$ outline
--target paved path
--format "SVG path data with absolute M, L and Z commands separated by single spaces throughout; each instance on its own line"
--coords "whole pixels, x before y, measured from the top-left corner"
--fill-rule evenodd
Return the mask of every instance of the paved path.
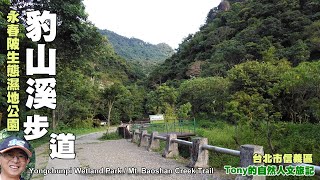
M 49 158 L 48 164 L 46 168 L 47 169 L 56 169 L 54 170 L 60 169 L 64 169 L 59 173 L 61 174 L 50 174 L 45 176 L 43 180 L 58 180 L 56 179 L 63 180 L 87 180 L 87 177 L 81 174 L 75 174 L 73 170 L 74 167 L 81 167 L 81 165 L 78 159 L 79 159 L 78 148 L 79 150 L 78 144 L 87 144 L 97 142 L 102 142 L 98 140 L 99 136 L 100 138 L 104 132 L 100 132 L 98 133 L 92 133 L 87 135 L 81 136 L 76 137 L 76 143 L 75 147 L 76 149 L 76 155 L 77 155 L 75 159 L 68 160 L 64 159 L 53 159 Z
M 66 175 L 64 174 L 50 174 L 45 176 L 43 180 L 101 180 L 116 179 L 123 180 L 132 179 L 147 180 L 151 179 L 155 180 L 159 179 L 172 180 L 191 180 L 198 179 L 196 180 L 217 179 L 222 180 L 228 178 L 222 178 L 223 173 L 216 172 L 213 174 L 199 174 L 201 173 L 194 174 L 182 173 L 183 171 L 190 172 L 191 170 L 185 167 L 185 164 L 182 164 L 173 159 L 166 159 L 162 157 L 159 152 L 148 152 L 145 148 L 141 147 L 124 139 L 119 140 L 103 141 L 97 140 L 103 133 L 95 133 L 80 137 L 77 137 L 76 144 L 76 151 L 77 157 L 73 160 L 49 160 L 46 169 L 70 169 L 71 174 Z M 157 171 L 170 174 L 141 174 L 143 167 L 153 171 Z M 81 173 L 77 174 L 74 172 L 81 169 L 84 171 L 98 172 L 95 174 Z M 132 174 L 129 173 L 132 166 Z M 133 173 L 136 167 L 137 173 Z M 176 172 L 181 172 L 181 174 L 177 174 Z M 116 174 L 120 172 L 124 174 Z

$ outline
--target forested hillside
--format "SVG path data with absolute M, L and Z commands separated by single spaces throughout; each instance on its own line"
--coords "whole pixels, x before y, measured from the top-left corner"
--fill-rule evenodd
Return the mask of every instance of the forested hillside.
M 178 79 L 187 79 L 191 77 L 226 76 L 228 70 L 238 64 L 251 60 L 256 60 L 260 62 L 269 60 L 266 55 L 271 52 L 275 59 L 287 59 L 293 66 L 297 66 L 300 62 L 313 61 L 320 59 L 319 39 L 320 15 L 320 8 L 319 1 L 315 0 L 294 0 L 290 1 L 286 0 L 256 0 L 238 1 L 231 0 L 229 1 L 224 1 L 218 7 L 211 9 L 208 14 L 206 22 L 197 33 L 189 35 L 180 45 L 177 52 L 169 59 L 164 64 L 161 68 L 156 71 L 150 81 L 157 82 Z
M 166 59 L 170 57 L 174 52 L 172 48 L 168 44 L 162 43 L 155 45 L 148 43 L 136 38 L 129 38 L 119 35 L 114 32 L 107 30 L 99 30 L 101 34 L 106 36 L 112 45 L 116 53 L 120 56 L 131 62 L 134 65 L 146 74 L 149 74 L 154 66 L 162 62 Z
M 230 93 L 219 101 L 219 93 L 212 97 L 215 103 L 207 106 L 212 109 L 216 106 L 219 110 L 202 109 L 194 109 L 197 114 L 201 111 L 221 115 L 233 121 L 237 119 L 256 120 L 269 118 L 295 122 L 320 122 L 319 108 L 320 104 L 319 79 L 320 39 L 320 2 L 313 0 L 308 1 L 296 0 L 267 1 L 263 0 L 247 1 L 224 1 L 216 8 L 211 9 L 208 14 L 206 22 L 197 33 L 188 36 L 180 45 L 177 52 L 154 71 L 149 79 L 149 86 L 153 87 L 166 82 L 177 87 L 181 84 L 180 88 L 182 92 L 191 93 L 192 89 L 186 90 L 185 84 L 192 87 L 192 82 L 200 81 L 194 77 L 209 77 L 213 76 L 225 81 L 225 90 Z M 195 97 L 185 94 L 183 102 Z M 196 104 L 191 104 L 196 108 Z M 183 79 L 191 79 L 186 81 Z
M 107 30 L 100 30 L 100 34 L 107 36 L 108 39 L 114 48 L 115 52 L 122 57 L 128 60 L 144 60 L 159 61 L 163 61 L 172 55 L 174 51 L 173 50 L 170 46 L 164 43 L 162 43 L 155 45 L 145 42 L 142 40 L 135 38 L 129 38 L 119 35 L 114 32 Z
M 319 144 L 320 139 L 312 135 L 319 136 L 320 106 L 320 0 L 243 0 L 235 1 L 222 1 L 219 6 L 210 10 L 207 16 L 206 23 L 194 34 L 190 34 L 179 46 L 176 53 L 149 75 L 148 86 L 152 90 L 149 94 L 146 106 L 151 113 L 164 113 L 173 116 L 179 114 L 180 109 L 190 104 L 191 115 L 199 119 L 200 126 L 207 130 L 200 131 L 203 136 L 211 138 L 212 142 L 235 148 L 244 143 L 258 143 L 265 147 L 266 152 L 277 153 L 294 152 L 312 152 L 315 159 L 320 159 Z M 221 163 L 225 162 L 221 156 Z M 167 94 L 166 98 L 161 94 Z M 221 133 L 221 137 L 215 137 Z M 161 102 L 156 100 L 161 98 Z

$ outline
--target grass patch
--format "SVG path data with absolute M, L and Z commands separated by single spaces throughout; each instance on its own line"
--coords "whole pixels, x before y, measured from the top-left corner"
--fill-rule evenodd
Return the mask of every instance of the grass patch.
M 110 133 L 104 133 L 102 137 L 98 139 L 101 140 L 115 140 L 122 139 L 122 137 L 117 133 L 119 132 L 114 132 Z
M 272 124 L 271 131 L 272 135 L 271 140 L 275 154 L 313 154 L 313 164 L 320 166 L 320 130 L 320 124 L 313 124 L 307 123 L 303 124 L 299 124 L 284 122 L 279 122 Z M 262 123 L 255 132 L 248 126 L 242 126 L 237 128 L 233 125 L 232 125 L 219 121 L 214 122 L 210 121 L 205 120 L 201 121 L 198 121 L 197 135 L 208 138 L 208 144 L 229 149 L 239 150 L 240 145 L 251 144 L 263 146 L 266 154 L 273 154 L 268 143 L 267 134 L 267 125 Z M 238 167 L 239 165 L 240 158 L 229 155 L 209 151 L 209 165 L 212 167 L 221 168 L 225 165 L 230 165 Z M 284 178 L 283 176 L 278 178 Z M 276 177 L 271 179 L 277 179 Z
M 166 141 L 159 140 L 159 148 L 152 151 L 159 152 L 161 155 L 163 153 L 166 146 Z
M 92 127 L 90 128 L 65 128 L 61 130 L 58 130 L 58 133 L 71 133 L 77 135 L 89 134 L 90 133 L 97 132 L 106 131 L 107 129 L 107 127 L 92 128 Z
M 198 136 L 204 137 L 208 138 L 208 144 L 211 145 L 226 148 L 237 150 L 239 149 L 239 147 L 235 142 L 233 138 L 233 137 L 235 133 L 235 128 L 225 123 L 218 122 L 214 123 L 209 121 L 203 121 L 198 123 L 199 127 L 196 132 Z M 214 151 L 209 151 L 209 165 L 212 167 L 219 168 L 223 168 L 223 166 L 227 164 L 233 166 L 238 166 L 240 161 L 240 158 L 225 154 L 213 152 Z

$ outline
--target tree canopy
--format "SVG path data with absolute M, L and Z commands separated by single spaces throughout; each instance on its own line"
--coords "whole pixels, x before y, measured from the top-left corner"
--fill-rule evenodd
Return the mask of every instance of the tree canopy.
M 136 80 L 138 76 L 135 72 L 132 66 L 128 64 L 125 60 L 117 55 L 106 37 L 102 36 L 96 27 L 87 20 L 87 15 L 85 11 L 85 7 L 81 0 L 58 0 L 56 1 L 31 1 L 22 5 L 27 5 L 23 9 L 18 8 L 20 15 L 20 32 L 19 36 L 20 42 L 20 80 L 21 84 L 20 89 L 20 102 L 24 107 L 26 100 L 25 89 L 27 88 L 26 81 L 28 77 L 25 76 L 25 55 L 26 48 L 32 48 L 36 50 L 36 43 L 25 37 L 26 32 L 25 28 L 26 22 L 26 16 L 24 11 L 30 9 L 42 11 L 46 10 L 57 14 L 57 31 L 55 40 L 47 44 L 42 38 L 38 43 L 46 44 L 46 48 L 56 49 L 57 95 L 57 108 L 55 112 L 57 116 L 58 124 L 69 124 L 76 120 L 93 117 L 97 107 L 100 103 L 96 93 L 107 87 L 113 83 L 128 83 Z M 0 110 L 5 115 L 7 110 L 6 97 L 6 67 L 5 62 L 7 53 L 5 48 L 0 48 L 0 67 L 1 71 L 0 76 L 0 98 L 1 102 L 0 106 Z M 21 1 L 13 1 L 11 5 L 9 0 L 0 0 L 0 39 L 1 47 L 6 47 L 7 29 L 7 15 L 10 9 L 10 5 L 15 6 Z M 45 111 L 41 112 L 49 115 L 49 120 L 51 120 L 51 114 Z M 26 110 L 21 110 L 21 114 L 25 114 Z M 23 122 L 25 117 L 19 119 Z

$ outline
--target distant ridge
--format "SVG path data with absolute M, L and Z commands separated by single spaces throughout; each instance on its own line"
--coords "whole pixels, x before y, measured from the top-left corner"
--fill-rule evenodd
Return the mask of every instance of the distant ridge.
M 160 43 L 156 45 L 151 44 L 139 39 L 135 38 L 128 38 L 120 35 L 116 33 L 105 29 L 106 30 L 100 30 L 100 34 L 107 36 L 108 39 L 113 46 L 116 53 L 120 56 L 124 58 L 129 61 L 131 60 L 135 61 L 144 60 L 159 62 L 163 62 L 163 61 L 171 56 L 174 52 L 174 50 L 168 45 L 164 43 Z

